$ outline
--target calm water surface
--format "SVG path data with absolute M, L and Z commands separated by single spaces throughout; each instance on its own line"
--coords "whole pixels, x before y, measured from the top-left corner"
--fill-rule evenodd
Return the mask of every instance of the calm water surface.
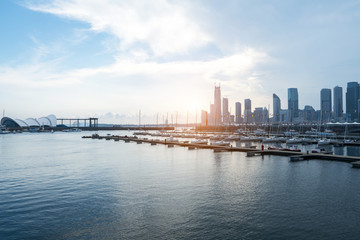
M 88 139 L 81 139 L 81 135 L 91 135 L 90 131 L 80 133 L 31 133 L 0 135 L 0 239 L 360 239 L 360 170 L 351 168 L 350 164 L 322 161 L 314 161 L 290 163 L 288 158 L 272 156 L 246 158 L 244 153 L 214 153 L 209 150 L 189 150 L 179 147 L 171 148 L 161 145 L 140 144 Z M 113 132 L 124 136 L 130 132 Z

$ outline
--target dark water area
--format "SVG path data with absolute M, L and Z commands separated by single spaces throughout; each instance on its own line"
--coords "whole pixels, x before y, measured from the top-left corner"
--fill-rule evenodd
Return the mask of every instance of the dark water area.
M 162 145 L 153 146 L 142 144 L 86 139 L 80 137 L 92 133 L 39 133 L 7 134 L 0 137 L 0 239 L 360 239 L 360 170 L 351 168 L 351 164 L 316 160 L 292 163 L 287 157 L 270 156 L 247 158 L 244 153 L 213 152 L 205 149 L 191 151 L 181 147 L 169 148 Z M 357 149 L 342 149 L 347 153 L 359 154 Z M 122 132 L 114 132 L 121 135 L 129 134 Z

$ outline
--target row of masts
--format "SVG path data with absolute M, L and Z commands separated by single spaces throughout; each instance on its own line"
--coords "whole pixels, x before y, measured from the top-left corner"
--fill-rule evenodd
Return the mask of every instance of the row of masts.
M 169 115 L 167 112 L 166 119 L 165 119 L 163 114 L 162 116 L 163 124 L 167 125 L 168 123 Z M 141 108 L 139 111 L 139 118 L 138 122 L 139 128 L 141 125 Z M 187 112 L 186 124 L 188 128 L 189 125 L 189 112 Z M 176 128 L 178 124 L 178 112 L 176 112 L 175 123 Z M 156 125 L 159 125 L 159 113 L 157 113 L 156 118 Z M 195 124 L 199 123 L 198 122 L 197 110 L 195 113 Z M 173 113 L 172 115 L 171 113 L 171 125 L 174 125 Z

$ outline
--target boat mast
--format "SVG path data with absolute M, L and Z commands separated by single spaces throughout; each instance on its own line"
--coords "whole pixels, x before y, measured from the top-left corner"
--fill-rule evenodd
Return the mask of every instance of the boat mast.
M 188 110 L 187 112 L 187 129 L 188 127 Z
M 139 111 L 139 129 L 141 125 L 141 108 Z

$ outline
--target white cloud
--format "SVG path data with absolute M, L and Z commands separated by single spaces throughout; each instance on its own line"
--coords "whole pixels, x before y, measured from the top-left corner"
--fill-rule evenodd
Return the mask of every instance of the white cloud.
M 260 81 L 254 73 L 256 65 L 265 61 L 269 61 L 269 57 L 265 53 L 250 49 L 229 56 L 207 61 L 180 61 L 164 63 L 150 62 L 138 62 L 130 60 L 120 60 L 111 65 L 95 68 L 87 68 L 58 72 L 54 63 L 46 63 L 20 66 L 15 68 L 5 67 L 0 68 L 0 83 L 19 87 L 44 88 L 53 89 L 62 85 L 63 96 L 70 93 L 64 89 L 68 88 L 75 91 L 74 84 L 78 85 L 85 92 L 77 92 L 78 99 L 87 98 L 90 93 L 101 98 L 92 99 L 100 102 L 92 102 L 91 106 L 101 108 L 104 104 L 108 106 L 112 105 L 123 108 L 123 112 L 129 112 L 147 105 L 150 112 L 158 111 L 162 109 L 184 111 L 192 104 L 207 110 L 209 101 L 212 100 L 212 87 L 214 82 L 221 82 L 224 95 L 232 96 L 238 100 L 254 95 L 253 91 L 259 92 L 261 88 Z M 119 104 L 125 101 L 133 103 L 129 105 Z M 222 76 L 225 80 L 218 77 Z M 211 95 L 206 89 L 210 90 Z M 108 107 L 107 111 L 112 109 Z
M 0 84 L 13 85 L 20 87 L 43 88 L 56 87 L 60 86 L 78 84 L 80 80 L 68 74 L 61 73 L 56 71 L 54 67 L 54 62 L 49 62 L 47 63 L 28 64 L 16 67 L 4 66 L 0 66 Z
M 221 82 L 222 94 L 230 97 L 230 101 L 240 101 L 249 97 L 263 99 L 262 78 L 257 69 L 259 63 L 273 61 L 265 52 L 250 48 L 235 51 L 225 55 L 217 54 L 204 60 L 178 60 L 176 54 L 184 54 L 211 42 L 214 48 L 218 47 L 212 38 L 202 30 L 199 24 L 188 16 L 187 11 L 192 2 L 185 5 L 163 0 L 147 1 L 107 1 L 75 0 L 61 1 L 55 0 L 45 5 L 38 5 L 34 0 L 28 7 L 33 10 L 49 13 L 90 23 L 92 31 L 106 32 L 118 39 L 120 46 L 112 64 L 95 67 L 63 70 L 67 57 L 60 59 L 58 55 L 65 55 L 62 50 L 52 54 L 53 44 L 47 45 L 33 38 L 37 51 L 35 59 L 23 65 L 13 66 L 0 66 L 0 83 L 4 86 L 14 86 L 18 89 L 31 88 L 36 91 L 40 88 L 43 95 L 33 96 L 40 102 L 50 96 L 61 100 L 61 108 L 64 114 L 87 114 L 91 112 L 112 120 L 136 122 L 136 115 L 139 108 L 153 123 L 157 112 L 163 115 L 175 111 L 179 112 L 179 119 L 183 120 L 189 110 L 193 116 L 196 110 L 209 109 L 209 102 L 213 100 L 213 82 Z M 86 37 L 86 30 L 79 30 L 80 36 Z M 171 61 L 159 62 L 159 59 L 166 59 L 170 56 Z M 113 113 L 121 112 L 121 117 Z M 52 56 L 55 60 L 49 61 Z M 193 55 L 188 54 L 187 59 Z
M 54 14 L 63 17 L 80 20 L 90 24 L 92 30 L 102 32 L 107 32 L 116 36 L 121 42 L 120 48 L 123 50 L 129 49 L 137 44 L 145 44 L 155 56 L 163 56 L 169 54 L 181 54 L 186 53 L 192 49 L 206 45 L 211 39 L 209 35 L 203 31 L 199 25 L 188 16 L 187 12 L 188 4 L 187 6 L 164 0 L 155 0 L 149 1 L 145 0 L 129 1 L 121 1 L 105 0 L 101 1 L 85 0 L 54 0 L 46 4 L 37 4 L 36 1 L 26 6 L 33 10 Z

